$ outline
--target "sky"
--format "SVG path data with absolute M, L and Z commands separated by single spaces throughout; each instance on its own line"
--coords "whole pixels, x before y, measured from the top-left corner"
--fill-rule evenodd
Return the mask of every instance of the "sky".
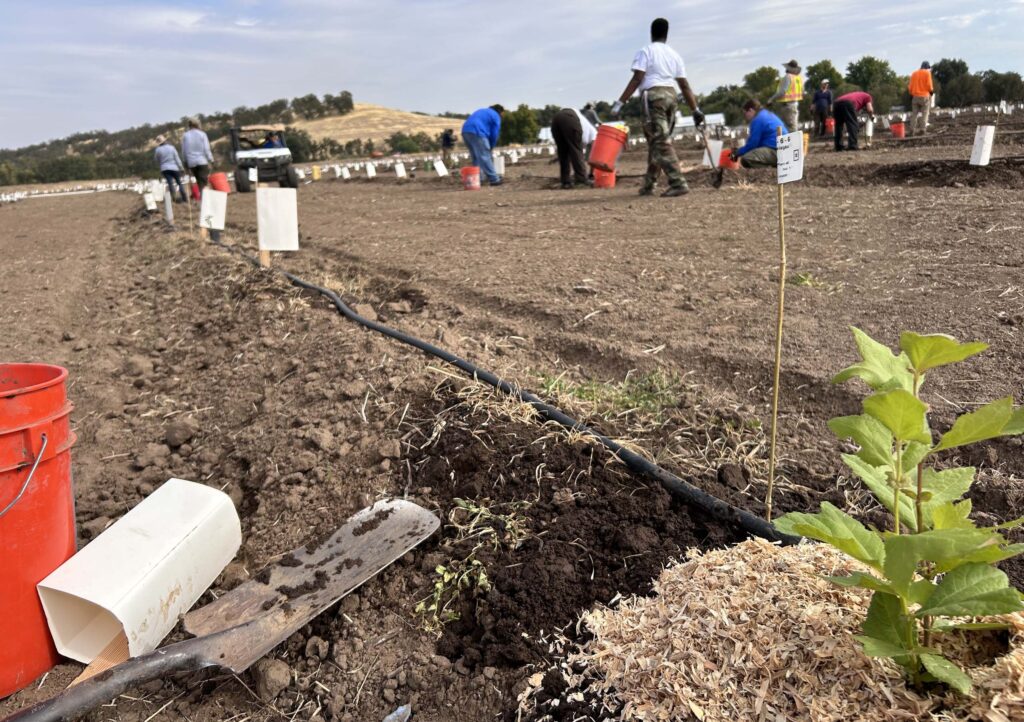
M 927 58 L 962 57 L 973 70 L 1024 71 L 1024 0 L 737 0 L 689 0 L 673 2 L 630 0 L 241 0 L 176 1 L 0 0 L 0 148 L 13 148 L 93 129 L 113 130 L 298 96 L 350 91 L 356 101 L 424 112 L 468 112 L 488 104 L 579 105 L 588 100 L 614 100 L 624 90 L 633 54 L 649 40 L 650 21 L 660 15 L 670 20 L 669 44 L 683 56 L 691 86 L 699 93 L 742 80 L 743 75 L 762 65 L 780 66 L 793 57 L 804 66 L 828 58 L 840 69 L 865 54 L 885 58 L 899 74 L 908 74 Z

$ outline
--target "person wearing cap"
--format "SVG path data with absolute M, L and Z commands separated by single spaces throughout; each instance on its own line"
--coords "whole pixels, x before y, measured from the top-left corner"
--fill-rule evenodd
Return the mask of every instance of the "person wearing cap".
M 266 134 L 264 141 L 261 147 L 264 148 L 283 148 L 285 147 L 279 132 L 275 131 L 271 131 Z
M 581 111 L 571 108 L 563 108 L 552 117 L 551 132 L 555 142 L 560 169 L 561 189 L 572 189 L 576 185 L 592 186 L 593 182 L 588 177 L 587 166 L 584 159 L 584 148 L 593 143 L 597 134 L 596 129 Z
M 640 195 L 653 195 L 659 173 L 664 170 L 670 186 L 661 197 L 673 197 L 685 195 L 689 190 L 671 140 L 679 101 L 675 89 L 677 85 L 684 99 L 692 110 L 695 124 L 699 128 L 705 120 L 686 77 L 684 62 L 678 53 L 667 44 L 669 24 L 665 18 L 657 18 L 652 22 L 650 32 L 651 42 L 635 54 L 631 69 L 633 74 L 619 98 L 612 106 L 611 114 L 617 117 L 624 105 L 639 88 L 644 115 L 643 127 L 648 147 L 648 165 Z
M 792 131 L 798 130 L 799 103 L 803 98 L 803 80 L 801 74 L 801 67 L 794 58 L 783 66 L 787 71 L 780 80 L 776 92 L 767 100 L 767 105 L 771 106 L 777 99 L 782 105 L 779 110 L 778 115 L 788 128 Z
M 858 124 L 857 115 L 861 110 L 865 110 L 874 122 L 874 112 L 872 96 L 865 91 L 854 91 L 839 97 L 834 104 L 835 130 L 835 151 L 847 150 L 854 151 L 858 150 Z M 848 146 L 844 148 L 842 139 L 844 127 L 848 136 Z
M 501 186 L 502 178 L 497 174 L 493 162 L 492 149 L 496 146 L 500 133 L 501 124 L 504 107 L 498 104 L 485 108 L 479 109 L 470 115 L 462 126 L 461 131 L 462 137 L 469 150 L 473 165 L 479 167 L 482 174 L 492 186 Z
M 164 177 L 172 197 L 175 192 L 174 184 L 177 184 L 179 195 L 179 202 L 186 202 L 186 195 L 181 177 L 184 167 L 176 149 L 164 135 L 156 137 L 157 145 L 155 152 L 155 160 L 159 164 L 160 172 Z
M 190 118 L 188 122 L 189 130 L 184 133 L 182 140 L 182 155 L 187 168 L 196 179 L 196 183 L 201 193 L 205 188 L 209 177 L 210 167 L 213 163 L 213 155 L 207 134 L 201 130 L 200 123 L 197 118 Z
M 750 99 L 743 104 L 743 114 L 749 124 L 748 140 L 746 144 L 730 153 L 730 159 L 734 161 L 739 160 L 744 168 L 762 167 L 776 167 L 778 163 L 777 152 L 777 138 L 779 129 L 784 134 L 788 132 L 786 126 L 778 116 L 766 109 L 755 99 Z
M 815 137 L 820 138 L 826 136 L 825 120 L 832 115 L 833 95 L 830 89 L 830 82 L 827 78 L 821 81 L 820 89 L 815 92 L 813 99 L 813 109 L 815 116 Z
M 924 61 L 919 69 L 913 72 L 910 78 L 908 89 L 912 99 L 911 133 L 915 136 L 925 134 L 927 130 L 931 104 L 934 88 L 929 61 Z

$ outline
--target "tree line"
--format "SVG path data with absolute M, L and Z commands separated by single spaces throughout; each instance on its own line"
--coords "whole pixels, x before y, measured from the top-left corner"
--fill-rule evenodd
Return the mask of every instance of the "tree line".
M 114 132 L 100 130 L 77 133 L 64 138 L 10 150 L 0 149 L 0 185 L 6 185 L 155 175 L 151 145 L 157 135 L 179 136 L 189 119 L 184 117 L 179 120 L 158 124 L 146 124 Z M 197 115 L 212 143 L 226 136 L 229 128 L 240 125 L 291 123 L 299 119 L 313 119 L 347 114 L 354 109 L 353 97 L 348 90 L 335 94 L 325 94 L 322 98 L 309 94 L 291 99 L 280 99 L 254 107 L 240 106 L 231 111 Z M 311 160 L 316 153 L 328 152 L 334 155 L 345 155 L 348 147 L 354 155 L 361 155 L 371 141 L 321 146 L 301 131 L 290 127 L 288 135 L 295 138 L 299 153 L 306 153 L 309 157 L 296 157 L 296 161 Z

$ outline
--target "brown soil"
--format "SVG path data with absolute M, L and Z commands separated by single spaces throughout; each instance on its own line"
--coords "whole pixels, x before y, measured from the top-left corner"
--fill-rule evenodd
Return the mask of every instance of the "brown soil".
M 55 362 L 70 368 L 78 443 L 73 452 L 79 533 L 85 543 L 171 475 L 204 482 L 230 493 L 243 519 L 244 548 L 212 590 L 219 595 L 290 550 L 331 534 L 347 517 L 379 496 L 404 495 L 437 511 L 443 530 L 270 653 L 290 665 L 291 682 L 276 700 L 258 700 L 251 675 L 185 676 L 147 683 L 95 714 L 96 719 L 249 719 L 377 720 L 407 702 L 420 720 L 486 719 L 511 711 L 526 676 L 549 665 L 547 639 L 592 603 L 647 589 L 662 565 L 688 547 L 715 548 L 740 538 L 627 472 L 600 448 L 566 435 L 471 387 L 439 361 L 341 319 L 322 299 L 140 214 L 135 196 L 110 193 L 23 202 L 0 208 L 0 244 L 9 269 L 0 283 L 9 326 L 0 347 L 5 359 Z M 707 171 L 691 171 L 692 194 L 682 199 L 637 198 L 636 186 L 645 158 L 631 150 L 615 190 L 554 191 L 556 170 L 543 156 L 510 167 L 507 187 L 465 194 L 454 179 L 323 181 L 300 188 L 302 253 L 275 257 L 275 264 L 337 291 L 360 310 L 537 391 L 552 381 L 615 383 L 657 372 L 678 379 L 677 393 L 658 414 L 596 407 L 563 394 L 552 399 L 612 437 L 628 439 L 674 473 L 757 514 L 762 511 L 777 269 L 776 189 L 761 175 L 731 174 L 720 191 L 710 189 Z M 1009 161 L 946 181 L 970 150 L 927 139 L 845 155 L 811 149 L 807 182 L 786 188 L 789 258 L 780 440 L 782 474 L 777 509 L 810 509 L 826 497 L 872 519 L 873 511 L 837 461 L 841 447 L 824 426 L 830 416 L 858 411 L 862 389 L 830 384 L 831 375 L 852 361 L 851 324 L 892 345 L 903 328 L 989 341 L 991 351 L 951 372 L 932 374 L 925 391 L 940 428 L 979 402 L 1021 392 L 1023 304 L 1019 174 Z M 1018 439 L 982 445 L 966 455 L 981 477 L 972 496 L 980 519 L 1007 519 L 1024 510 L 1024 459 Z M 433 590 L 435 567 L 468 558 L 470 551 L 486 570 L 490 587 L 469 586 L 450 607 L 460 615 L 436 637 L 413 608 Z M 252 196 L 232 196 L 226 242 L 253 251 Z M 80 668 L 66 663 L 37 685 L 0 703 L 1 714 L 57 692 Z M 456 498 L 493 511 L 484 536 L 469 537 Z M 188 419 L 192 437 L 169 446 L 170 426 Z M 684 148 L 684 163 L 697 163 L 698 151 Z M 1007 565 L 1019 587 L 1024 566 Z

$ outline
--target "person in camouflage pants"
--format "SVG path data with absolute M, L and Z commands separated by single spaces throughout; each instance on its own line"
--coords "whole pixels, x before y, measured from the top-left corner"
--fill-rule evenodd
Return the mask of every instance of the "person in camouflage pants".
M 654 87 L 642 94 L 645 113 L 643 128 L 648 146 L 648 167 L 644 179 L 643 191 L 653 192 L 660 172 L 663 169 L 671 187 L 689 188 L 681 171 L 680 164 L 671 139 L 675 123 L 677 104 L 676 94 L 673 89 L 665 87 Z
M 667 43 L 669 24 L 665 18 L 656 18 L 651 25 L 651 43 L 641 49 L 635 56 L 631 66 L 632 76 L 618 100 L 612 105 L 611 114 L 617 118 L 625 104 L 639 89 L 644 116 L 643 127 L 648 145 L 648 168 L 639 194 L 648 196 L 653 193 L 659 173 L 664 170 L 670 185 L 661 197 L 674 197 L 686 195 L 689 190 L 671 141 L 679 99 L 676 95 L 676 86 L 693 112 L 694 124 L 699 128 L 704 122 L 704 116 L 689 85 L 683 60 Z

